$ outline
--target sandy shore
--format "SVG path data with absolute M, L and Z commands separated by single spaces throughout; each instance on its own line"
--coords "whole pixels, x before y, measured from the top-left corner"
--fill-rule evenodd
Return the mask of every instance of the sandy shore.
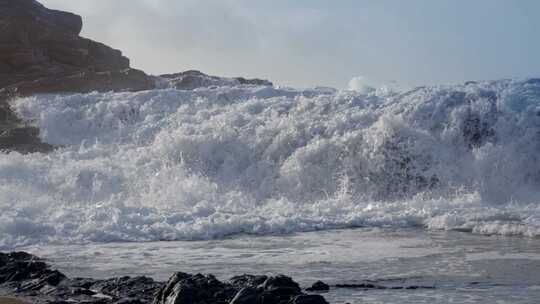
M 25 303 L 15 298 L 7 297 L 0 297 L 0 304 L 23 304 Z

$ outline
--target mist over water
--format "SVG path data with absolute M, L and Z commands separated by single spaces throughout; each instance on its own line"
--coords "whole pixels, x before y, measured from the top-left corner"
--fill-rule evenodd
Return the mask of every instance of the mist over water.
M 23 155 L 14 152 L 0 155 L 0 249 L 42 243 L 180 240 L 219 238 L 238 233 L 270 234 L 361 226 L 418 227 L 466 231 L 477 233 L 540 236 L 540 82 L 504 80 L 453 86 L 429 87 L 400 92 L 385 90 L 354 92 L 321 88 L 302 90 L 257 86 L 215 87 L 186 91 L 164 89 L 133 93 L 101 93 L 34 96 L 13 101 L 13 108 L 24 118 L 32 121 L 40 128 L 43 141 L 62 147 L 52 153 Z

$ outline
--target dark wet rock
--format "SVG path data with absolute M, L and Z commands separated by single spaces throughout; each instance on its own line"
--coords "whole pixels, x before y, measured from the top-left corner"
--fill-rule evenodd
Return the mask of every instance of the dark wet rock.
M 173 88 L 184 90 L 191 90 L 204 87 L 219 86 L 251 85 L 273 86 L 273 85 L 270 81 L 259 79 L 248 79 L 241 77 L 232 78 L 220 77 L 208 75 L 196 70 L 187 71 L 173 74 L 168 74 L 160 75 L 161 78 Z
M 293 298 L 293 299 L 288 302 L 291 304 L 328 304 L 328 302 L 320 295 L 300 295 Z
M 24 252 L 15 252 L 13 253 L 0 253 L 0 296 L 19 296 L 31 303 L 115 303 L 151 303 L 157 290 L 162 287 L 164 283 L 156 282 L 152 278 L 141 277 L 124 277 L 105 280 L 97 280 L 86 278 L 80 278 L 70 279 L 57 270 L 52 270 L 42 259 Z
M 62 281 L 66 279 L 66 276 L 58 271 L 55 270 L 51 271 L 47 269 L 41 273 L 36 273 L 32 276 L 36 276 L 37 278 L 21 284 L 18 290 L 21 291 L 34 291 L 41 290 L 49 286 L 58 286 Z
M 87 295 L 91 296 L 96 294 L 96 292 L 92 290 L 84 288 L 73 288 L 71 291 L 72 294 L 75 295 Z
M 366 289 L 366 290 L 370 289 L 381 290 L 387 289 L 398 290 L 405 290 L 426 289 L 435 289 L 435 286 L 419 285 L 405 285 L 407 284 L 400 285 L 396 285 L 396 283 L 393 283 L 385 285 L 372 282 L 368 282 L 356 284 L 338 284 L 334 286 L 337 288 L 362 289 Z
M 418 289 L 435 289 L 435 287 L 433 286 L 425 286 L 417 285 L 414 285 L 410 286 L 406 286 L 405 289 L 409 290 L 413 289 L 411 290 Z
M 328 291 L 329 289 L 329 285 L 321 281 L 317 281 L 310 287 L 305 290 L 310 291 Z
M 56 271 L 49 269 L 48 265 L 38 258 L 23 252 L 15 252 L 6 254 L 0 253 L 0 284 L 10 283 L 22 290 L 37 290 L 47 285 L 55 286 L 65 279 L 64 275 Z
M 349 288 L 368 289 L 387 289 L 387 287 L 382 285 L 379 285 L 371 283 L 361 283 L 359 284 L 337 284 L 336 287 L 339 288 Z
M 136 298 L 147 303 L 151 302 L 157 292 L 163 285 L 163 283 L 157 282 L 150 278 L 142 276 L 140 277 L 122 277 L 99 281 L 91 286 L 90 289 L 99 291 L 99 292 L 117 299 L 130 298 Z
M 230 302 L 230 304 L 245 304 L 260 303 L 259 299 L 261 295 L 261 291 L 259 289 L 251 287 L 245 287 L 240 290 Z
M 191 303 L 196 304 L 201 303 L 227 303 L 233 298 L 237 291 L 232 285 L 222 283 L 213 276 L 200 274 L 192 275 L 180 272 L 173 275 L 162 289 L 158 293 L 153 303 L 157 304 L 160 303 Z
M 256 276 L 258 275 L 253 275 L 243 274 L 245 275 L 236 276 L 230 279 L 229 281 L 232 285 L 242 287 L 256 287 L 265 282 L 268 278 L 268 277 L 264 275 Z
M 300 293 L 301 290 L 299 284 L 294 281 L 290 277 L 282 275 L 277 275 L 279 276 L 271 277 L 268 278 L 259 286 L 266 290 L 272 291 L 273 290 L 289 290 L 294 293 Z
M 134 298 L 125 298 L 115 302 L 115 304 L 140 304 L 149 303 L 147 302 L 141 301 L 140 299 Z
M 184 273 L 176 273 L 163 288 L 159 292 L 153 304 L 186 303 L 220 303 L 243 304 L 319 303 L 325 303 L 324 298 L 315 296 L 311 297 L 302 293 L 298 283 L 294 282 L 290 277 L 280 275 L 273 277 L 246 275 L 234 277 L 225 283 L 219 281 L 214 277 L 210 275 L 192 275 Z

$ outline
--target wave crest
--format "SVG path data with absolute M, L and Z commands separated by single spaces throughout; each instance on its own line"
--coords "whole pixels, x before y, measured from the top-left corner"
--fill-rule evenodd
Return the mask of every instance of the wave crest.
M 63 147 L 50 154 L 22 155 L 15 153 L 0 156 L 0 248 L 42 242 L 134 240 L 138 241 L 213 238 L 236 233 L 278 233 L 353 226 L 424 226 L 435 229 L 458 229 L 482 233 L 540 235 L 540 157 L 540 86 L 539 82 L 506 80 L 444 87 L 427 87 L 401 93 L 377 91 L 357 92 L 322 89 L 300 90 L 252 86 L 206 88 L 189 91 L 166 89 L 134 93 L 101 93 L 35 96 L 16 100 L 12 106 L 23 118 L 33 121 L 42 131 L 43 141 Z

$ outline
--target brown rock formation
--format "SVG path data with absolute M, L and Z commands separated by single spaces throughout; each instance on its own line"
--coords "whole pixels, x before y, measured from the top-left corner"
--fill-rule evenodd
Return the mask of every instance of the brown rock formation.
M 196 70 L 190 70 L 184 72 L 160 75 L 160 77 L 167 80 L 171 87 L 182 90 L 191 90 L 203 87 L 228 85 L 230 86 L 239 85 L 256 85 L 273 86 L 271 81 L 259 79 L 248 79 L 241 77 L 227 78 L 208 75 Z
M 129 59 L 123 56 L 121 52 L 105 45 L 79 36 L 82 26 L 82 18 L 76 14 L 48 9 L 34 0 L 0 0 L 0 150 L 15 150 L 23 152 L 46 151 L 52 147 L 39 142 L 37 129 L 25 126 L 11 111 L 7 103 L 8 99 L 14 96 L 24 96 L 40 93 L 106 91 L 134 91 L 154 88 L 155 84 L 154 79 L 143 72 L 129 67 Z

